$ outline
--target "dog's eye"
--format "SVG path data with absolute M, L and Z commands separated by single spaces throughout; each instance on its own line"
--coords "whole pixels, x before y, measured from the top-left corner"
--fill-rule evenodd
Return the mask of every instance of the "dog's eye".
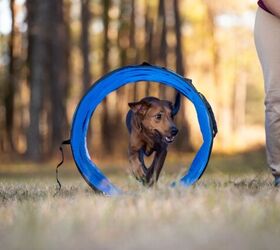
M 162 114 L 160 113 L 155 115 L 156 120 L 161 120 L 162 116 Z

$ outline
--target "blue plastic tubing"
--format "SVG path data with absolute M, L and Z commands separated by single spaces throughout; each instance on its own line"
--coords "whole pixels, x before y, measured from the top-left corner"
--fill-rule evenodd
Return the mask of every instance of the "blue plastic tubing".
M 203 139 L 203 143 L 194 158 L 187 172 L 180 180 L 177 185 L 189 186 L 195 183 L 202 175 L 208 163 L 212 148 L 214 136 L 213 129 L 213 121 L 210 115 L 209 109 L 199 92 L 183 77 L 171 71 L 161 67 L 148 65 L 139 65 L 135 66 L 126 66 L 113 71 L 105 75 L 92 86 L 81 100 L 76 109 L 72 123 L 71 136 L 71 147 L 74 160 L 81 174 L 85 180 L 94 190 L 110 196 L 121 194 L 124 192 L 111 183 L 108 178 L 104 175 L 91 159 L 88 152 L 86 138 L 90 120 L 96 108 L 108 94 L 127 84 L 142 81 L 149 81 L 158 82 L 173 88 L 178 91 L 192 102 L 196 110 L 199 124 Z

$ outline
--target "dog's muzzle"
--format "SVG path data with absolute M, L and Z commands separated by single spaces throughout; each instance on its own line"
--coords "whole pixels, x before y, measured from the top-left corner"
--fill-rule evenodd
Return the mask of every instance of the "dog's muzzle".
M 176 127 L 172 127 L 171 130 L 171 135 L 169 136 L 165 136 L 164 138 L 165 142 L 170 143 L 172 143 L 174 140 L 178 132 L 178 129 Z
M 175 137 L 176 136 L 167 137 L 167 136 L 164 138 L 165 142 L 170 143 L 172 143 L 174 141 Z

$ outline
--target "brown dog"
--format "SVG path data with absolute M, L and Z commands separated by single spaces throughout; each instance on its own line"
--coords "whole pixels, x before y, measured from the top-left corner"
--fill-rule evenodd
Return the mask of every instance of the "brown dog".
M 153 97 L 146 97 L 139 101 L 140 102 L 129 103 L 130 110 L 127 115 L 126 122 L 130 134 L 129 145 L 129 158 L 131 170 L 134 176 L 145 185 L 152 186 L 158 179 L 166 157 L 168 144 L 173 142 L 178 130 L 175 125 L 173 119 L 179 110 L 180 106 L 180 96 L 179 92 L 176 96 L 176 100 L 174 105 L 169 101 L 160 99 Z M 155 155 L 151 165 L 148 169 L 144 162 L 144 155 L 149 156 L 155 151 Z

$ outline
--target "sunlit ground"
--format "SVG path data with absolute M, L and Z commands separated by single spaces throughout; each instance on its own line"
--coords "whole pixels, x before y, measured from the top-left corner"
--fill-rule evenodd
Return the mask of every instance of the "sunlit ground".
M 147 189 L 140 186 L 126 173 L 125 169 L 107 165 L 103 168 L 112 181 L 125 190 L 130 190 L 130 194 L 112 198 L 96 195 L 86 184 L 80 176 L 77 170 L 69 162 L 60 170 L 60 179 L 63 186 L 61 192 L 54 198 L 56 185 L 54 175 L 54 166 L 18 165 L 13 167 L 8 165 L 2 167 L 0 182 L 0 229 L 1 249 L 204 249 L 279 249 L 280 239 L 280 191 L 272 186 L 272 179 L 265 167 L 264 151 L 260 150 L 240 155 L 214 155 L 207 170 L 199 182 L 191 188 L 170 188 L 169 183 L 179 177 L 185 167 L 179 166 L 172 157 L 168 161 L 165 171 L 157 187 L 152 189 Z

